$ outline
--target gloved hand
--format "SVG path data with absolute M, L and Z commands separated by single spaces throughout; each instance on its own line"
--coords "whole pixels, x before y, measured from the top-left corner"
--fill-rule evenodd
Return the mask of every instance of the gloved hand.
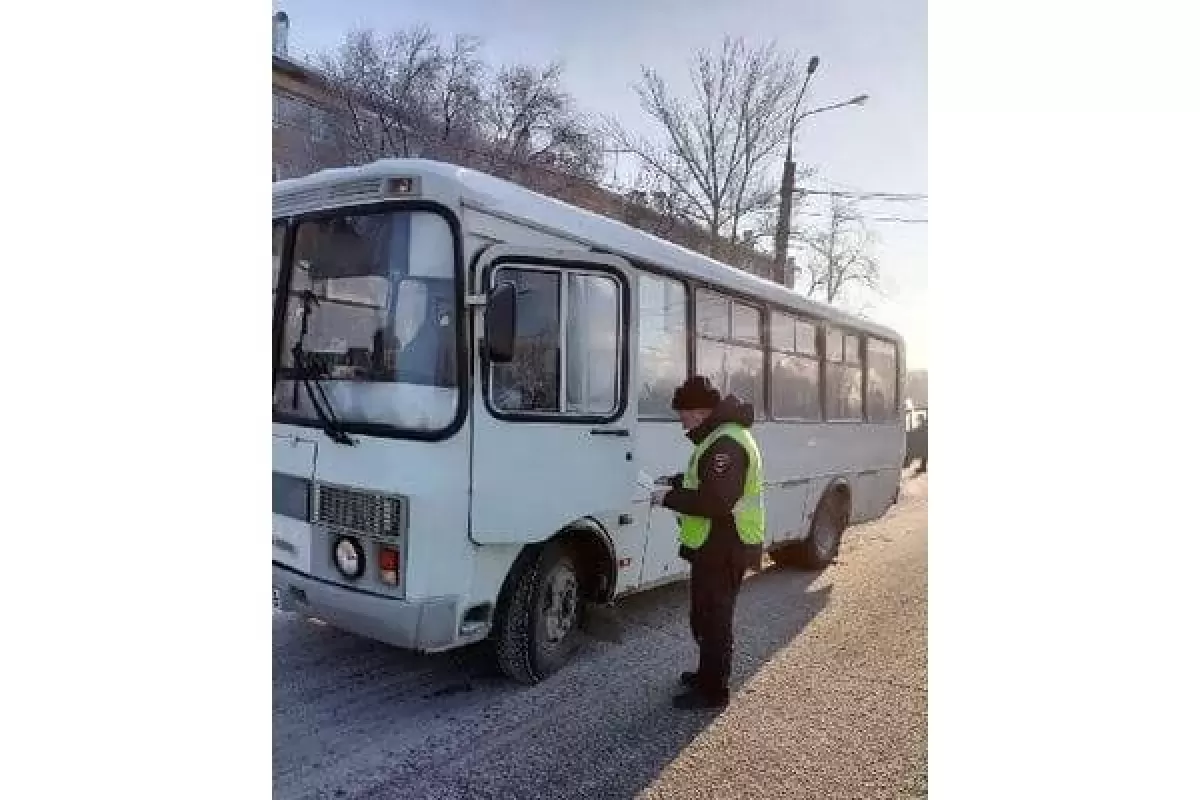
M 651 506 L 661 506 L 665 497 L 670 490 L 669 488 L 661 488 L 652 492 L 650 496 L 650 502 Z

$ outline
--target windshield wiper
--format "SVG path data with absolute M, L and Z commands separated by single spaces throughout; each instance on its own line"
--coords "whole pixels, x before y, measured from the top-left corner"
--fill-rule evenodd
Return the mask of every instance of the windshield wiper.
M 352 446 L 358 443 L 347 434 L 342 423 L 337 417 L 321 383 L 322 370 L 313 353 L 306 353 L 298 344 L 293 350 L 293 360 L 298 365 L 295 369 L 293 377 L 296 382 L 303 385 L 324 432 L 334 442 L 345 445 Z
M 347 434 L 343 425 L 337 417 L 320 381 L 322 374 L 322 367 L 315 355 L 304 350 L 303 343 L 308 330 L 308 321 L 311 310 L 319 304 L 318 298 L 310 291 L 305 291 L 302 296 L 303 308 L 300 333 L 292 350 L 293 360 L 293 408 L 298 407 L 298 385 L 303 385 L 324 432 L 333 442 L 354 447 L 357 442 Z

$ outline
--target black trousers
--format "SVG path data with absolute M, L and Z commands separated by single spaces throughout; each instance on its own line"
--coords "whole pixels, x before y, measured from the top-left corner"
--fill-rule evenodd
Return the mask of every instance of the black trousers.
M 720 541 L 711 534 L 705 545 L 691 554 L 691 586 L 690 623 L 692 634 L 699 647 L 699 667 L 697 671 L 697 688 L 706 693 L 719 694 L 727 691 L 732 666 L 733 626 L 736 600 L 746 568 L 747 558 L 744 548 L 733 533 L 734 542 Z

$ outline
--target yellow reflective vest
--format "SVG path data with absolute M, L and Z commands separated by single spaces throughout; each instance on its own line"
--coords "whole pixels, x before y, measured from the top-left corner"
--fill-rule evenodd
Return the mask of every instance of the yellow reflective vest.
M 699 464 L 704 454 L 713 443 L 723 436 L 728 436 L 740 444 L 747 454 L 747 467 L 742 495 L 732 511 L 738 535 L 743 543 L 749 545 L 760 545 L 764 542 L 765 524 L 765 510 L 762 474 L 762 458 L 757 444 L 748 429 L 735 423 L 726 423 L 719 426 L 695 447 L 683 477 L 682 488 L 696 490 L 700 486 Z M 682 544 L 691 549 L 699 549 L 706 541 L 713 522 L 708 518 L 680 514 L 679 538 Z

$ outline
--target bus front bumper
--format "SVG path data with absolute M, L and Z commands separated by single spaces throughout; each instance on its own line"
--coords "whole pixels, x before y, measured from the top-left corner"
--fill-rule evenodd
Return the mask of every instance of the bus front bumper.
M 433 652 L 450 648 L 456 644 L 457 604 L 453 598 L 434 598 L 418 601 L 400 600 L 346 588 L 304 575 L 273 563 L 272 579 L 279 610 L 314 617 L 334 627 L 398 647 L 423 652 Z

